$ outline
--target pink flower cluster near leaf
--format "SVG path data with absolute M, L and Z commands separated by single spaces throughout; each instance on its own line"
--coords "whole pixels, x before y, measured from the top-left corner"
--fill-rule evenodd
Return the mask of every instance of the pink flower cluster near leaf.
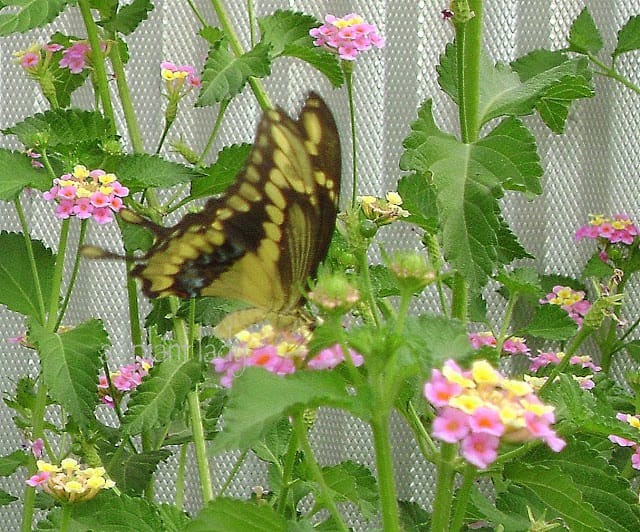
M 78 74 L 88 67 L 90 62 L 91 47 L 87 41 L 77 41 L 67 48 L 57 43 L 41 44 L 34 44 L 26 50 L 19 51 L 14 54 L 18 63 L 29 73 L 34 75 L 41 74 L 46 71 L 50 64 L 54 53 L 62 51 L 62 57 L 58 63 L 61 68 L 67 68 L 73 74 Z M 103 42 L 100 45 L 102 53 L 106 53 L 108 49 L 107 43 Z
M 142 381 L 143 377 L 147 376 L 151 367 L 153 367 L 153 360 L 140 357 L 136 357 L 136 362 L 128 365 L 122 366 L 118 371 L 110 373 L 110 378 L 114 388 L 123 394 L 134 390 Z M 110 388 L 106 375 L 102 374 L 99 378 L 98 388 L 100 396 L 100 401 L 111 408 L 115 405 L 114 399 L 110 394 Z
M 113 213 L 119 211 L 123 205 L 122 198 L 129 194 L 129 189 L 118 182 L 115 175 L 99 169 L 89 171 L 84 165 L 77 165 L 72 172 L 54 180 L 52 188 L 42 195 L 46 200 L 58 202 L 55 213 L 58 218 L 64 219 L 75 216 L 81 219 L 93 218 L 98 224 L 104 224 L 113 220 Z
M 87 42 L 79 41 L 63 51 L 63 56 L 59 63 L 60 67 L 64 68 L 68 68 L 71 73 L 76 74 L 81 73 L 87 64 L 87 56 L 90 51 L 90 46 Z
M 529 371 L 536 372 L 541 368 L 551 365 L 558 365 L 566 355 L 562 352 L 540 352 L 537 356 L 530 358 L 530 363 Z M 575 355 L 570 358 L 570 362 L 572 369 L 581 370 L 589 370 L 595 373 L 600 372 L 602 368 L 594 363 L 591 357 L 586 355 Z M 593 374 L 588 374 L 584 375 L 572 375 L 573 379 L 578 382 L 581 388 L 588 390 L 592 389 L 596 386 L 593 380 Z M 544 381 L 547 380 L 543 377 Z
M 552 293 L 547 294 L 545 298 L 538 300 L 542 304 L 547 304 L 558 305 L 569 314 L 570 317 L 581 327 L 583 319 L 591 307 L 589 301 L 585 299 L 585 292 L 572 289 L 571 287 L 557 285 L 552 288 Z
M 379 35 L 376 25 L 367 24 L 360 15 L 353 13 L 340 18 L 330 15 L 325 15 L 325 23 L 319 27 L 311 29 L 309 33 L 314 39 L 314 45 L 328 48 L 337 52 L 341 59 L 351 61 L 355 60 L 359 53 L 370 49 L 374 46 L 378 48 L 383 48 L 385 44 L 384 38 Z
M 169 95 L 178 95 L 182 96 L 192 89 L 201 87 L 201 78 L 197 75 L 194 67 L 189 65 L 184 65 L 178 66 L 171 62 L 165 61 L 161 63 L 161 75 L 165 82 Z M 187 89 L 183 92 L 183 88 Z
M 278 332 L 272 327 L 267 325 L 257 332 L 242 331 L 236 335 L 238 343 L 232 347 L 226 356 L 214 358 L 212 362 L 215 371 L 222 374 L 220 384 L 224 387 L 231 387 L 234 378 L 243 368 L 251 366 L 262 367 L 272 373 L 279 375 L 291 374 L 304 367 L 315 370 L 332 369 L 345 360 L 343 349 L 338 344 L 322 350 L 305 363 L 309 353 L 307 345 L 309 338 L 309 331 L 289 332 Z M 359 367 L 364 362 L 363 357 L 349 348 L 349 355 L 354 365 Z
M 632 468 L 640 470 L 640 443 L 615 435 L 609 435 L 609 440 L 623 447 L 632 447 L 634 452 L 631 458 Z M 640 430 L 640 416 L 621 413 L 617 413 L 616 418 L 626 423 L 639 430 Z M 640 440 L 640 431 L 638 440 Z
M 512 336 L 506 339 L 503 344 L 502 349 L 503 353 L 508 354 L 528 354 L 530 350 L 524 338 Z M 470 343 L 474 349 L 479 349 L 484 346 L 492 347 L 495 348 L 497 344 L 495 337 L 489 330 L 476 333 L 471 333 L 469 336 Z
M 464 371 L 452 360 L 447 360 L 441 370 L 434 369 L 430 380 L 424 386 L 424 396 L 438 410 L 432 429 L 433 436 L 447 443 L 459 443 L 461 455 L 470 463 L 484 470 L 497 459 L 500 441 L 522 442 L 540 439 L 556 452 L 562 450 L 566 444 L 551 427 L 555 420 L 553 407 L 545 404 L 536 396 L 531 386 L 525 382 L 507 379 L 486 361 L 482 360 L 473 363 L 471 370 Z
M 600 214 L 596 215 L 591 214 L 589 223 L 581 227 L 576 231 L 575 238 L 577 241 L 583 238 L 598 239 L 614 244 L 619 242 L 628 245 L 633 244 L 635 238 L 638 234 L 638 229 L 628 216 L 623 214 L 616 214 L 611 218 L 607 218 Z

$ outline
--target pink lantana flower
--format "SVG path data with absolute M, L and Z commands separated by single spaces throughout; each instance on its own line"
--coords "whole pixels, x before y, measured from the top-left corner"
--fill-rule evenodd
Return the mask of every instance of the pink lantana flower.
M 585 299 L 585 292 L 572 289 L 572 287 L 557 285 L 553 287 L 552 292 L 548 294 L 543 298 L 538 301 L 542 304 L 548 304 L 557 305 L 567 312 L 572 319 L 581 327 L 583 319 L 591 307 L 589 301 Z
M 224 387 L 230 387 L 235 376 L 248 366 L 258 366 L 277 375 L 286 375 L 305 368 L 312 370 L 324 370 L 334 368 L 345 360 L 344 352 L 340 346 L 336 345 L 323 349 L 308 361 L 308 342 L 310 338 L 310 332 L 306 329 L 302 328 L 294 332 L 286 332 L 276 331 L 271 325 L 266 325 L 256 332 L 242 331 L 236 335 L 237 343 L 233 345 L 226 356 L 214 358 L 212 362 L 215 371 L 222 374 L 220 380 L 220 385 Z M 363 364 L 363 357 L 358 353 L 350 349 L 348 353 L 354 365 L 359 366 Z
M 309 33 L 314 39 L 314 45 L 324 47 L 337 53 L 342 60 L 351 61 L 356 59 L 360 52 L 368 50 L 374 46 L 378 48 L 383 48 L 385 44 L 384 38 L 379 35 L 376 25 L 367 24 L 360 15 L 353 13 L 340 18 L 330 15 L 325 16 L 325 23 L 319 27 L 311 29 Z
M 171 62 L 164 60 L 161 64 L 161 76 L 165 81 L 165 85 L 169 97 L 179 99 L 183 97 L 192 90 L 201 86 L 201 78 L 197 75 L 194 67 L 190 65 L 184 65 L 178 66 Z
M 148 375 L 149 371 L 153 366 L 153 360 L 141 357 L 137 357 L 134 363 L 123 366 L 114 372 L 110 372 L 110 378 L 114 389 L 119 395 L 118 399 L 124 394 L 132 391 L 141 384 L 143 378 Z M 110 395 L 111 391 L 108 380 L 105 374 L 101 374 L 99 378 L 98 390 L 100 397 L 100 401 L 111 408 L 115 406 L 114 398 Z
M 628 216 L 623 214 L 616 214 L 611 218 L 607 218 L 600 214 L 589 214 L 590 218 L 589 223 L 581 227 L 576 231 L 575 238 L 577 241 L 583 238 L 598 239 L 614 244 L 619 242 L 628 245 L 633 244 L 634 238 L 639 234 L 638 229 Z
M 519 337 L 513 336 L 508 338 L 503 342 L 502 349 L 502 354 L 528 354 L 530 350 L 526 343 L 526 339 Z M 484 346 L 494 348 L 497 346 L 497 342 L 493 334 L 489 331 L 483 331 L 481 332 L 469 334 L 469 341 L 474 349 L 479 349 Z

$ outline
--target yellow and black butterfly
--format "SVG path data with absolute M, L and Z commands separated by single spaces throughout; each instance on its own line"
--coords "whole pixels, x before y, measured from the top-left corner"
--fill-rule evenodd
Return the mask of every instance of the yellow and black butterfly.
M 298 119 L 294 121 L 281 109 L 266 111 L 258 126 L 254 144 L 245 166 L 235 181 L 222 196 L 210 199 L 201 212 L 188 214 L 175 226 L 166 228 L 139 217 L 131 211 L 121 211 L 124 221 L 143 224 L 154 232 L 157 240 L 146 255 L 137 260 L 132 274 L 142 280 L 142 293 L 151 298 L 172 295 L 182 297 L 219 296 L 247 303 L 250 307 L 231 314 L 215 329 L 219 335 L 228 337 L 246 326 L 265 319 L 277 326 L 284 326 L 294 321 L 301 304 L 304 289 L 309 278 L 314 276 L 320 262 L 325 258 L 335 226 L 341 175 L 341 158 L 338 132 L 333 116 L 322 99 L 312 92 L 306 101 Z

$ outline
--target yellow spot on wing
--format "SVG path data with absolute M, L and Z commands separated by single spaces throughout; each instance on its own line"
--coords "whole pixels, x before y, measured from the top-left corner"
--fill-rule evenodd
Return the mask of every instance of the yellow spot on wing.
M 265 185 L 265 193 L 273 203 L 273 204 L 281 210 L 285 209 L 286 203 L 284 196 L 280 190 L 271 182 L 267 182 Z
M 265 208 L 268 215 L 273 222 L 278 225 L 282 224 L 284 220 L 284 213 L 281 209 L 274 205 L 268 204 Z
M 250 208 L 250 204 L 244 199 L 240 196 L 235 195 L 227 198 L 227 205 L 239 212 L 248 212 Z

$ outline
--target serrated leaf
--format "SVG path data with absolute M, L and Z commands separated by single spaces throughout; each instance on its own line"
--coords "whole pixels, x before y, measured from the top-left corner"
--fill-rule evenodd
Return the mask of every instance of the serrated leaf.
M 640 340 L 633 340 L 635 341 L 628 342 L 623 346 L 635 362 L 640 362 Z
M 224 498 L 220 497 L 206 505 L 198 514 L 185 528 L 185 532 L 288 532 L 290 529 L 287 521 L 268 505 L 261 505 L 236 499 Z
M 206 175 L 193 181 L 191 187 L 190 199 L 195 199 L 212 196 L 224 192 L 228 186 L 234 182 L 236 177 L 244 165 L 252 148 L 251 144 L 245 143 L 225 147 L 219 152 L 216 162 L 203 170 Z
M 16 497 L 3 490 L 0 490 L 0 506 L 4 506 L 9 504 L 19 499 Z
M 438 225 L 438 212 L 436 198 L 436 191 L 434 185 L 425 175 L 415 173 L 410 175 L 404 176 L 399 180 L 397 188 L 399 193 L 403 200 L 402 207 L 411 214 L 402 221 L 415 224 L 431 234 L 437 233 Z
M 12 475 L 18 468 L 22 466 L 27 465 L 28 461 L 28 456 L 23 450 L 17 450 L 12 453 L 8 455 L 0 457 L 0 477 L 6 477 Z
M 612 55 L 614 59 L 620 54 L 640 49 L 640 15 L 636 15 L 631 17 L 620 30 L 617 37 L 617 45 Z
M 603 40 L 593 18 L 590 13 L 587 7 L 585 7 L 571 25 L 570 33 L 568 39 L 569 45 L 569 50 L 575 52 L 583 54 L 596 54 L 603 48 Z
M 2 252 L 0 259 L 0 302 L 11 310 L 38 320 L 42 318 L 38 295 L 25 240 L 23 234 L 0 232 L 0 248 Z M 31 245 L 40 285 L 43 301 L 49 301 L 53 274 L 55 263 L 55 255 L 39 241 L 32 240 Z
M 429 532 L 431 529 L 431 516 L 429 512 L 421 507 L 418 503 L 404 500 L 398 501 L 400 523 L 404 530 L 415 532 Z
M 496 276 L 496 280 L 503 284 L 509 291 L 510 295 L 519 294 L 534 296 L 538 298 L 542 296 L 542 290 L 537 272 L 531 268 L 518 268 L 510 272 L 503 271 Z
M 528 489 L 536 495 L 548 510 L 547 517 L 557 516 L 563 519 L 564 523 L 573 531 L 604 531 L 601 521 L 591 505 L 583 500 L 581 493 L 575 486 L 570 476 L 566 474 L 556 467 L 535 467 L 519 461 L 505 465 L 504 474 L 507 479 Z
M 315 17 L 299 12 L 295 12 L 288 10 L 276 10 L 273 14 L 257 19 L 261 34 L 261 42 L 269 46 L 269 54 L 272 59 L 282 54 L 287 45 L 295 43 L 299 45 L 307 45 L 312 46 L 312 39 L 308 32 L 313 28 L 320 24 Z
M 149 12 L 153 10 L 154 6 L 150 0 L 134 0 L 129 4 L 121 6 L 114 17 L 108 20 L 104 21 L 101 25 L 108 30 L 126 35 L 130 35 L 137 28 L 140 23 L 148 18 Z
M 590 258 L 585 265 L 581 274 L 581 278 L 586 279 L 590 277 L 594 277 L 598 279 L 608 279 L 614 274 L 614 268 L 600 258 L 599 252 L 595 252 Z M 627 272 L 625 268 L 625 275 Z
M 168 188 L 183 183 L 189 182 L 199 175 L 193 170 L 183 165 L 169 161 L 157 155 L 136 154 L 121 156 L 115 170 L 120 182 L 130 188 L 132 192 L 140 191 L 149 188 Z
M 320 47 L 301 45 L 297 43 L 291 43 L 286 46 L 281 56 L 294 57 L 300 59 L 308 64 L 324 75 L 329 80 L 333 87 L 341 87 L 344 83 L 344 75 L 337 55 L 330 52 Z
M 348 410 L 356 415 L 363 413 L 364 407 L 357 396 L 350 395 L 346 382 L 335 372 L 311 371 L 300 371 L 290 375 L 280 376 L 272 374 L 261 368 L 249 367 L 234 379 L 224 411 L 224 427 L 213 442 L 214 452 L 233 449 L 248 450 L 280 419 L 295 409 L 303 407 L 331 406 Z
M 249 51 L 238 57 L 234 56 L 227 47 L 226 42 L 222 40 L 211 47 L 205 64 L 202 76 L 202 83 L 197 102 L 198 106 L 212 105 L 226 99 L 230 99 L 241 91 L 250 76 L 260 78 L 270 74 L 269 46 L 260 43 Z
M 101 321 L 95 319 L 83 323 L 64 333 L 54 333 L 32 321 L 29 330 L 29 339 L 37 345 L 42 367 L 42 375 L 51 397 L 55 402 L 63 406 L 76 423 L 82 426 L 88 425 L 94 418 L 94 411 L 98 398 L 98 375 L 101 365 L 101 355 L 110 344 L 107 333 Z
M 139 250 L 145 252 L 151 247 L 154 241 L 154 236 L 147 228 L 135 224 L 124 223 L 120 224 L 123 240 L 124 248 L 129 252 L 133 252 Z
M 182 532 L 187 525 L 191 520 L 187 513 L 177 508 L 176 506 L 168 504 L 161 504 L 158 509 L 160 518 L 163 526 L 162 529 L 163 532 Z
M 119 490 L 132 494 L 140 495 L 148 485 L 160 462 L 167 460 L 171 453 L 168 449 L 163 449 L 133 454 L 126 451 L 119 451 L 117 454 L 117 461 L 111 460 L 116 453 L 114 448 L 110 448 L 108 454 L 103 455 L 103 461 L 110 478 L 115 481 Z
M 255 444 L 252 448 L 257 457 L 264 461 L 276 464 L 280 463 L 282 457 L 285 453 L 291 437 L 292 431 L 291 423 L 285 418 L 281 418 L 269 429 L 260 441 Z
M 578 329 L 577 325 L 565 310 L 556 305 L 547 304 L 539 306 L 535 315 L 531 322 L 522 330 L 517 334 L 529 335 L 550 340 L 566 340 L 574 336 Z
M 377 511 L 378 496 L 377 489 L 376 480 L 370 470 L 363 465 L 351 461 L 347 461 L 333 466 L 326 466 L 322 468 L 322 473 L 328 488 L 334 493 L 334 499 L 338 502 L 345 502 L 349 501 L 357 506 L 367 520 L 372 519 L 375 515 Z
M 43 26 L 53 21 L 63 10 L 70 0 L 3 0 L 0 6 L 0 36 L 7 36 L 13 33 L 23 33 L 29 30 Z M 1 13 L 6 7 L 10 13 Z
M 531 524 L 530 520 L 523 516 L 520 516 L 514 511 L 507 513 L 498 509 L 474 486 L 471 492 L 470 503 L 470 507 L 467 513 L 467 517 L 471 514 L 471 518 L 478 521 L 485 520 L 497 525 L 503 525 L 506 531 L 512 532 L 519 531 L 528 531 Z
M 594 96 L 594 91 L 589 81 L 580 76 L 571 77 L 567 76 L 543 94 L 536 105 L 536 109 L 539 113 L 541 118 L 549 128 L 556 134 L 560 134 L 564 133 L 565 125 L 571 104 L 575 99 L 588 98 Z
M 382 298 L 400 295 L 400 291 L 396 277 L 394 275 L 388 267 L 383 265 L 371 265 L 369 268 L 373 291 L 376 298 Z
M 31 160 L 23 153 L 0 148 L 0 191 L 0 200 L 9 201 L 15 200 L 23 189 L 27 187 L 34 188 L 41 191 L 49 189 L 52 183 L 45 170 L 34 168 L 31 164 Z
M 201 378 L 201 367 L 199 363 L 193 360 L 182 362 L 178 360 L 168 359 L 157 364 L 151 369 L 150 373 L 136 389 L 128 404 L 128 409 L 122 421 L 122 425 L 126 435 L 133 435 L 160 427 L 165 426 L 182 407 L 188 393 L 193 390 Z
M 465 144 L 438 129 L 432 116 L 432 103 L 429 99 L 419 110 L 418 120 L 411 125 L 412 132 L 403 143 L 406 150 L 401 159 L 401 169 L 432 175 L 437 195 L 437 204 L 440 217 L 444 256 L 465 278 L 473 288 L 483 287 L 492 272 L 501 264 L 499 252 L 503 245 L 507 258 L 511 249 L 514 254 L 521 253 L 513 244 L 514 240 L 501 217 L 497 198 L 502 195 L 502 187 L 536 194 L 540 192 L 539 178 L 542 174 L 534 138 L 518 119 L 506 118 L 491 133 L 472 144 Z
M 499 226 L 497 234 L 498 235 L 497 256 L 499 264 L 509 264 L 516 259 L 529 258 L 533 259 L 534 257 L 526 251 L 526 249 L 521 245 L 516 236 L 511 230 L 501 214 L 498 217 Z
M 24 145 L 32 147 L 43 146 L 55 147 L 63 145 L 74 145 L 100 141 L 112 136 L 113 127 L 111 120 L 105 117 L 101 113 L 94 111 L 84 111 L 76 109 L 58 109 L 36 114 L 13 126 L 4 130 L 3 134 L 15 134 Z
M 198 31 L 198 35 L 204 39 L 211 45 L 215 45 L 219 43 L 224 37 L 224 33 L 218 28 L 210 26 L 204 26 Z

